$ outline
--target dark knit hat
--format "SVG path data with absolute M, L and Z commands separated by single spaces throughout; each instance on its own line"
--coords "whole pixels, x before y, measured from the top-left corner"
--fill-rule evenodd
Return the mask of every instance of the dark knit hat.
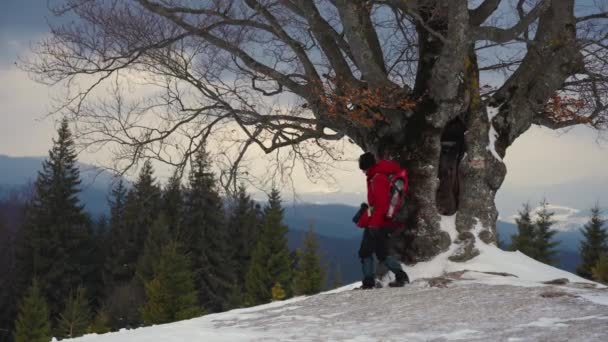
M 370 152 L 366 152 L 359 157 L 359 168 L 362 170 L 366 171 L 373 166 L 376 162 L 375 156 L 371 153 Z

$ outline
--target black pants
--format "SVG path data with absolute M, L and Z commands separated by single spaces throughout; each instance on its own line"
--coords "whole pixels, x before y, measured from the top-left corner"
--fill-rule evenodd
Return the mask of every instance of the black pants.
M 359 257 L 362 259 L 370 258 L 375 254 L 379 262 L 384 262 L 388 255 L 389 239 L 389 235 L 391 231 L 389 228 L 383 228 L 377 229 L 365 228 L 359 251 Z
M 395 274 L 396 278 L 401 279 L 399 278 L 407 279 L 407 275 L 403 270 L 400 263 L 393 257 L 388 254 L 390 234 L 393 230 L 389 228 L 375 229 L 366 228 L 364 232 L 363 237 L 359 251 L 359 257 L 361 258 L 363 278 L 363 285 L 369 287 L 374 286 L 375 270 L 375 265 L 373 255 L 375 254 L 378 261 L 386 266 L 391 271 Z

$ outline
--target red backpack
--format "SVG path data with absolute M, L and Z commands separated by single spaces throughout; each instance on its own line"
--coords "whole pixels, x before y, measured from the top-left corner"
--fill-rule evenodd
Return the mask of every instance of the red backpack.
M 394 222 L 401 223 L 405 223 L 408 218 L 407 198 L 408 196 L 408 177 L 406 169 L 401 168 L 398 172 L 390 175 L 389 180 L 391 185 L 390 190 L 390 202 L 386 217 Z

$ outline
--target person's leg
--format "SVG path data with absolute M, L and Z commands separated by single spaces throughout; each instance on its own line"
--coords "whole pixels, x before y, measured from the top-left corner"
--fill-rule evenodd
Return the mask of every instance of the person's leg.
M 362 271 L 363 275 L 362 286 L 364 288 L 373 288 L 375 285 L 375 266 L 373 257 L 374 247 L 374 237 L 371 233 L 369 228 L 365 228 L 359 251 L 359 255 L 362 265 Z
M 406 283 L 409 283 L 409 278 L 398 260 L 392 256 L 388 255 L 389 239 L 389 233 L 392 231 L 388 228 L 383 228 L 376 233 L 376 255 L 380 262 L 387 266 L 388 269 L 395 274 L 395 280 L 388 285 L 392 287 L 398 286 L 402 286 Z

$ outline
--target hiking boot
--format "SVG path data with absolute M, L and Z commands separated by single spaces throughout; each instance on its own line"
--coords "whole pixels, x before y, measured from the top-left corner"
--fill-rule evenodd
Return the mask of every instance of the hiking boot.
M 407 274 L 403 271 L 400 271 L 396 273 L 395 280 L 389 283 L 389 287 L 402 287 L 406 284 L 409 284 L 409 278 Z
M 376 283 L 374 279 L 375 278 L 365 277 L 362 281 L 362 287 L 361 285 L 360 289 L 373 289 L 376 287 Z

